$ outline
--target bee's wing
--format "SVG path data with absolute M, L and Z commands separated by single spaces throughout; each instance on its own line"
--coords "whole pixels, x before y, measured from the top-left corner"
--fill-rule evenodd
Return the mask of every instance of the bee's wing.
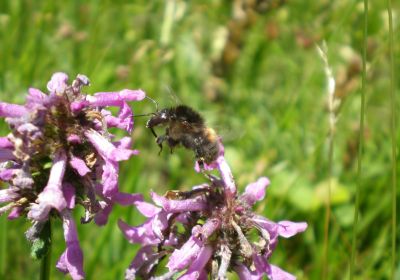
M 232 142 L 236 140 L 238 140 L 242 138 L 246 135 L 247 132 L 245 127 L 235 127 L 231 125 L 210 125 L 209 127 L 213 128 L 218 136 L 222 138 L 223 143 Z
M 169 102 L 171 106 L 177 106 L 178 104 L 182 104 L 182 102 L 179 97 L 178 97 L 176 93 L 171 86 L 166 84 L 167 85 L 163 85 L 163 92 L 166 96 L 167 97 Z

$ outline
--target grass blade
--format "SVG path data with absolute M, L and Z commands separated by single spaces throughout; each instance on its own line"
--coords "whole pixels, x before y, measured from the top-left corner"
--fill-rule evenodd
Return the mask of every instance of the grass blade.
M 362 74 L 361 97 L 360 124 L 359 135 L 359 148 L 358 152 L 357 173 L 357 182 L 355 202 L 354 219 L 353 223 L 352 244 L 350 263 L 350 279 L 353 279 L 354 275 L 354 267 L 356 251 L 356 241 L 358 225 L 358 218 L 359 214 L 360 200 L 362 179 L 362 163 L 364 128 L 364 122 L 365 100 L 366 74 L 367 45 L 368 19 L 368 0 L 364 0 L 364 29 L 363 40 L 362 63 Z
M 391 279 L 395 279 L 396 259 L 396 237 L 397 219 L 396 215 L 397 207 L 397 193 L 396 195 L 397 178 L 396 143 L 396 105 L 395 91 L 394 84 L 395 86 L 394 75 L 394 61 L 393 40 L 394 36 L 393 31 L 392 8 L 391 0 L 387 0 L 387 8 L 389 23 L 389 41 L 390 63 L 390 93 L 391 115 L 391 130 L 392 152 L 392 193 L 392 225 L 391 260 Z

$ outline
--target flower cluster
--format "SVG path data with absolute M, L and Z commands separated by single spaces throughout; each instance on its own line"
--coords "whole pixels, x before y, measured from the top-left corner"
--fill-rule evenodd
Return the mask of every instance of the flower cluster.
M 137 208 L 147 219 L 141 226 L 130 226 L 120 219 L 119 226 L 129 242 L 141 244 L 141 247 L 125 274 L 126 279 L 135 279 L 140 276 L 146 279 L 179 279 L 183 280 L 204 279 L 227 279 L 227 271 L 233 271 L 242 279 L 263 279 L 264 275 L 271 279 L 295 279 L 294 276 L 269 263 L 269 259 L 277 244 L 279 236 L 287 238 L 305 230 L 308 225 L 304 222 L 297 223 L 289 221 L 273 222 L 255 213 L 251 209 L 254 204 L 264 198 L 269 181 L 265 176 L 257 181 L 248 185 L 243 194 L 238 195 L 231 171 L 223 155 L 223 149 L 221 144 L 221 153 L 215 162 L 205 168 L 209 169 L 216 167 L 220 174 L 220 178 L 208 174 L 209 182 L 192 188 L 190 191 L 169 191 L 163 197 L 153 192 L 151 196 L 155 205 L 141 201 L 136 204 Z M 166 264 L 167 270 L 162 271 L 161 263 L 168 257 Z
M 130 133 L 133 128 L 132 110 L 127 102 L 145 99 L 145 93 L 140 90 L 124 90 L 117 92 L 102 92 L 91 95 L 82 94 L 83 87 L 89 85 L 88 77 L 79 74 L 72 83 L 68 85 L 68 76 L 63 73 L 55 73 L 47 85 L 48 95 L 35 88 L 30 88 L 25 105 L 19 105 L 0 102 L 0 117 L 5 117 L 12 131 L 9 135 L 0 138 L 0 179 L 8 184 L 8 188 L 0 190 L 0 215 L 9 211 L 9 220 L 24 216 L 32 221 L 32 226 L 26 233 L 27 238 L 34 243 L 43 237 L 42 231 L 51 217 L 60 217 L 63 221 L 66 249 L 57 263 L 57 268 L 65 273 L 69 273 L 73 279 L 84 279 L 83 264 L 83 255 L 79 245 L 76 228 L 71 212 L 78 204 L 85 208 L 85 216 L 81 218 L 81 223 L 87 223 L 93 219 L 99 225 L 105 225 L 114 203 L 129 205 L 142 200 L 142 196 L 138 194 L 129 194 L 120 192 L 118 186 L 118 162 L 126 160 L 139 152 L 130 149 L 131 137 L 125 137 L 115 142 L 108 129 L 112 127 L 123 129 Z M 104 108 L 108 106 L 120 107 L 117 117 L 110 112 Z

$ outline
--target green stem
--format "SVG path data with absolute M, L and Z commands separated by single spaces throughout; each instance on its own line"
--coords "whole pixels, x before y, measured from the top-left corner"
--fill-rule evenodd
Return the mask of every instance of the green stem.
M 392 151 L 392 216 L 392 224 L 391 265 L 391 279 L 395 279 L 396 261 L 396 242 L 397 214 L 396 215 L 397 207 L 397 195 L 396 191 L 397 181 L 397 172 L 396 149 L 396 104 L 395 91 L 394 84 L 395 86 L 394 63 L 393 38 L 394 38 L 393 30 L 392 9 L 391 0 L 387 0 L 387 7 L 389 22 L 389 40 L 390 62 L 390 86 L 391 120 L 391 129 Z
M 352 241 L 351 255 L 350 262 L 350 280 L 352 280 L 354 276 L 354 267 L 356 251 L 356 242 L 358 227 L 358 220 L 360 204 L 360 200 L 362 179 L 362 161 L 364 130 L 364 122 L 365 100 L 366 74 L 367 45 L 367 35 L 368 30 L 367 26 L 368 22 L 368 0 L 364 0 L 364 25 L 363 44 L 362 75 L 361 98 L 360 125 L 359 134 L 359 148 L 358 153 L 357 176 L 357 182 L 355 202 L 355 206 L 353 226 Z
M 52 238 L 51 225 L 51 221 L 49 220 L 46 224 L 43 229 L 43 231 L 47 231 L 49 239 L 48 250 L 46 254 L 42 259 L 41 261 L 40 276 L 40 280 L 49 280 L 50 278 L 51 255 L 52 251 Z
M 323 263 L 322 275 L 322 279 L 328 279 L 329 271 L 329 264 L 328 260 L 329 250 L 329 230 L 331 215 L 331 193 L 332 187 L 333 167 L 334 143 L 333 139 L 334 141 L 333 127 L 331 130 L 329 140 L 329 164 L 328 193 L 326 205 L 325 220 L 324 230 Z
M 5 271 L 7 259 L 7 253 L 6 255 L 7 249 L 7 241 L 6 243 L 7 237 L 7 225 L 6 221 L 5 216 L 4 216 L 0 218 L 0 277 L 1 279 L 5 279 Z

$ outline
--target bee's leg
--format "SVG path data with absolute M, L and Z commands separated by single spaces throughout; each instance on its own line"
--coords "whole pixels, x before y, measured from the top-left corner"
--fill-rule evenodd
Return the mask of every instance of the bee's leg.
M 154 137 L 158 138 L 158 137 L 153 128 L 154 127 L 150 127 L 150 129 L 152 133 L 154 136 Z
M 173 152 L 174 147 L 178 145 L 179 143 L 180 142 L 173 139 L 170 137 L 168 137 L 167 142 L 170 148 L 171 155 Z
M 162 143 L 166 140 L 168 139 L 168 135 L 164 135 L 160 136 L 157 136 L 156 138 L 156 142 L 160 148 L 160 150 L 158 154 L 160 155 L 162 151 L 163 147 Z

